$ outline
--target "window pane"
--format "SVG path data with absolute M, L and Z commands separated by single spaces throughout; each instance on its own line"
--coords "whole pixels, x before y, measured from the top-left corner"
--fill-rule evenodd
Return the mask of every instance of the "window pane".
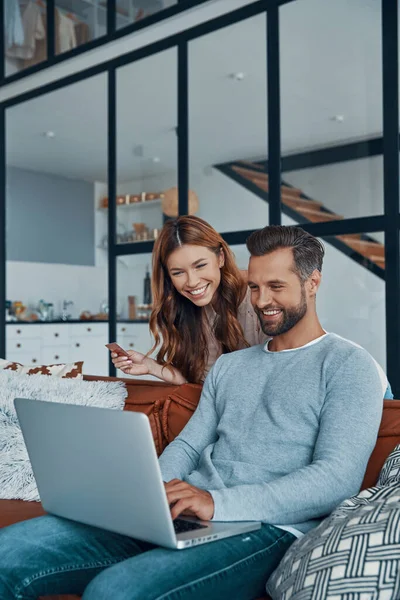
M 60 54 L 73 49 L 101 36 L 106 34 L 107 18 L 107 0 L 64 0 L 55 0 L 55 53 Z
M 176 49 L 174 48 L 120 68 L 117 73 L 117 243 L 152 240 L 156 238 L 166 216 L 172 216 L 176 213 L 178 204 L 177 175 L 177 68 Z M 157 77 L 149 77 L 149 73 L 157 73 Z
M 281 6 L 281 47 L 282 149 L 282 180 L 301 191 L 297 193 L 282 187 L 282 200 L 284 212 L 296 219 L 315 222 L 381 214 L 383 210 L 383 196 L 382 155 L 369 156 L 370 152 L 382 152 L 379 148 L 365 144 L 365 140 L 382 136 L 381 3 L 358 0 L 302 0 Z M 343 147 L 354 142 L 361 142 L 350 149 Z
M 255 161 L 266 156 L 267 142 L 266 47 L 266 15 L 262 14 L 196 39 L 189 44 L 189 129 L 190 187 L 199 197 L 199 207 L 197 215 L 203 218 L 221 232 L 246 230 L 264 226 L 268 223 L 267 174 Z
M 116 0 L 117 25 L 117 29 L 124 27 L 132 23 L 138 22 L 150 16 L 160 12 L 169 7 L 177 4 L 179 0 Z
M 46 9 L 46 0 L 7 0 L 4 4 L 5 52 L 5 75 L 8 76 L 32 66 L 41 63 L 47 59 L 47 42 Z
M 84 361 L 84 373 L 107 375 L 108 371 L 108 356 L 103 344 L 107 343 L 107 326 L 104 321 L 107 317 L 108 294 L 107 287 L 107 251 L 100 246 L 108 230 L 100 214 L 94 209 L 100 198 L 107 195 L 107 76 L 102 74 L 14 106 L 6 110 L 7 207 L 7 237 L 6 241 L 7 297 L 17 318 L 24 321 L 43 321 L 43 326 L 52 328 L 49 321 L 53 319 L 55 328 L 42 330 L 39 324 L 23 325 L 29 329 L 27 340 L 16 347 L 7 336 L 7 357 L 23 364 L 45 364 Z M 100 322 L 88 322 L 82 318 L 96 317 Z M 69 324 L 70 319 L 77 320 L 77 324 Z

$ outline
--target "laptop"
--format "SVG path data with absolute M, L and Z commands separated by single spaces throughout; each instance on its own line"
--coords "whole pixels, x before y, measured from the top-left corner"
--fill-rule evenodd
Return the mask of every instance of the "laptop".
M 43 507 L 48 513 L 122 534 L 169 548 L 182 549 L 255 530 L 261 527 L 261 522 L 208 522 L 189 517 L 172 520 L 148 418 L 146 414 L 20 398 L 16 398 L 14 402 L 41 499 Z

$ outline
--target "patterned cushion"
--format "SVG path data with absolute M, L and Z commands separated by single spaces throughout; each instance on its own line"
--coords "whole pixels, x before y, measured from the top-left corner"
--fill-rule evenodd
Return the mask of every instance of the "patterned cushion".
M 378 479 L 377 486 L 386 486 L 400 483 L 400 443 L 394 449 L 386 460 L 383 466 Z
M 13 371 L 20 375 L 27 375 L 40 374 L 50 376 L 54 376 L 62 378 L 70 378 L 83 379 L 82 369 L 83 361 L 81 362 L 45 365 L 23 365 L 19 363 L 2 359 L 0 359 L 0 369 Z
M 398 445 L 387 459 L 383 467 L 376 487 L 372 487 L 345 501 L 327 518 L 317 527 L 293 543 L 268 581 L 267 590 L 273 600 L 364 600 L 390 600 L 400 597 L 400 445 Z

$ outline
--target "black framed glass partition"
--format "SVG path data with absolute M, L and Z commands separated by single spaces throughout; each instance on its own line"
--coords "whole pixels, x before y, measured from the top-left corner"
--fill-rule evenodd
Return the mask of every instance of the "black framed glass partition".
M 283 182 L 299 190 L 298 200 L 283 186 L 281 196 L 282 208 L 303 217 L 310 222 L 321 222 L 384 214 L 383 188 L 383 166 L 382 143 L 369 141 L 382 136 L 382 52 L 381 33 L 382 23 L 380 3 L 342 2 L 305 0 L 286 4 L 280 8 L 280 68 L 281 72 L 282 172 Z
M 119 29 L 126 27 L 131 24 L 141 22 L 164 11 L 169 8 L 178 4 L 180 0 L 116 0 L 115 10 L 116 12 L 116 27 Z
M 198 199 L 197 215 L 205 219 L 219 231 L 224 232 L 254 229 L 261 224 L 268 225 L 268 177 L 264 170 L 255 167 L 253 162 L 265 156 L 268 144 L 267 125 L 267 85 L 266 14 L 262 13 L 190 41 L 188 46 L 189 78 L 188 84 L 189 102 L 189 187 Z M 259 182 L 261 194 L 256 196 L 251 189 Z
M 178 212 L 178 152 L 177 129 L 177 48 L 172 48 L 119 68 L 116 73 L 116 92 L 117 102 L 116 125 L 117 175 L 117 244 L 147 241 L 154 241 L 166 217 Z
M 251 2 L 233 12 L 109 62 L 96 68 L 109 73 L 109 139 L 98 142 L 109 157 L 106 175 L 97 180 L 96 213 L 103 232 L 96 252 L 112 269 L 109 291 L 117 297 L 110 316 L 121 329 L 131 319 L 129 296 L 137 296 L 136 304 L 143 304 L 143 285 L 155 235 L 167 216 L 184 213 L 179 192 L 188 188 L 198 202 L 196 213 L 210 222 L 229 241 L 242 269 L 247 265 L 246 237 L 251 230 L 272 223 L 297 223 L 324 241 L 327 249 L 319 307 L 325 327 L 366 347 L 386 369 L 396 397 L 400 397 L 400 270 L 398 46 L 398 18 L 396 2 L 358 2 L 318 0 L 286 1 Z M 72 78 L 77 82 L 94 76 L 95 70 L 91 69 Z M 1 107 L 9 110 L 27 98 L 9 100 Z M 115 196 L 115 219 L 108 218 L 111 195 Z M 280 83 L 279 103 L 274 89 L 266 86 L 270 80 Z M 269 187 L 271 175 L 281 187 L 277 186 L 272 201 Z M 165 211 L 165 192 L 171 190 L 167 202 L 175 209 L 169 215 Z M 86 165 L 92 158 L 88 149 L 82 158 Z M 158 12 L 172 15 L 173 5 Z M 84 149 L 87 127 L 81 128 Z M 67 84 L 60 81 L 53 88 L 60 90 Z M 47 89 L 30 94 L 39 98 Z M 271 155 L 271 139 L 275 144 L 273 161 Z M 126 329 L 115 334 L 130 337 Z M 151 23 L 155 13 L 142 20 Z
M 36 65 L 42 66 L 48 59 L 47 34 L 47 0 L 11 0 L 3 3 L 4 33 L 4 56 L 3 60 L 5 77 L 9 77 Z
M 84 373 L 107 374 L 108 354 L 102 342 L 107 336 L 108 300 L 107 277 L 107 255 L 101 244 L 108 229 L 95 210 L 98 199 L 107 193 L 107 74 L 103 73 L 12 106 L 6 110 L 6 216 L 6 284 L 8 307 L 6 359 L 32 365 L 84 362 Z
M 206 2 L 209 0 L 5 0 L 0 11 L 0 45 L 3 57 L 0 63 L 0 86 L 35 72 L 60 61 L 122 36 L 130 34 Z

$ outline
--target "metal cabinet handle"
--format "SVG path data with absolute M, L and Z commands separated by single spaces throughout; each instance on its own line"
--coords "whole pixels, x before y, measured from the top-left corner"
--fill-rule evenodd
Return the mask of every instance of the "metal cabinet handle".
M 131 342 L 129 345 L 129 347 L 134 347 L 134 343 Z
M 93 330 L 91 328 L 87 328 L 87 331 L 90 332 Z
M 21 334 L 21 330 L 19 328 L 16 332 L 17 334 Z
M 19 343 L 17 343 L 16 346 L 17 348 L 21 348 L 21 344 Z
M 76 343 L 76 345 L 75 343 L 76 347 L 80 347 L 80 343 Z
M 126 330 L 126 328 L 124 327 L 120 329 L 122 330 L 120 331 L 125 332 Z
M 34 357 L 32 360 L 32 363 L 36 363 L 37 361 L 36 357 L 35 359 Z
M 60 359 L 59 358 L 59 355 L 55 355 L 54 358 L 56 360 Z
M 59 333 L 55 332 L 57 333 L 54 333 L 55 338 L 56 337 L 59 337 Z

